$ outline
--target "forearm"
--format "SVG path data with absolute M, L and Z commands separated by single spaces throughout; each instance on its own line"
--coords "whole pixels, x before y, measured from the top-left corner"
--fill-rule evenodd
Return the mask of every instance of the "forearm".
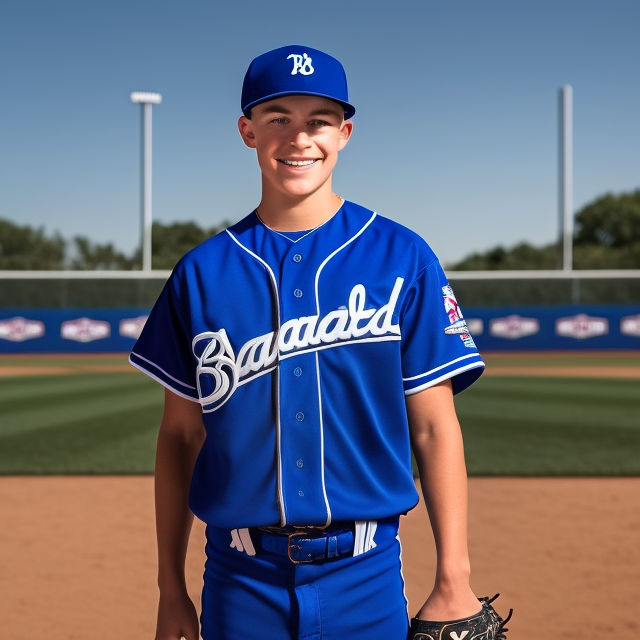
M 202 443 L 202 438 L 194 434 L 188 435 L 172 430 L 163 425 L 158 436 L 155 472 L 155 493 L 156 525 L 158 549 L 158 584 L 161 592 L 172 593 L 186 590 L 184 569 L 188 540 L 193 520 L 193 516 L 188 505 L 188 495 L 194 464 Z
M 468 581 L 470 570 L 467 536 L 467 479 L 462 434 L 455 410 L 450 382 L 446 381 L 407 399 L 407 408 L 410 425 L 412 446 L 418 467 L 422 490 L 431 523 L 437 551 L 437 569 L 436 580 L 441 582 Z
M 414 449 L 420 475 L 421 486 L 430 519 L 436 546 L 437 556 L 436 582 L 444 583 L 469 580 L 470 568 L 467 534 L 467 478 L 462 438 L 457 420 L 453 424 L 441 424 L 436 428 L 427 429 L 418 436 Z

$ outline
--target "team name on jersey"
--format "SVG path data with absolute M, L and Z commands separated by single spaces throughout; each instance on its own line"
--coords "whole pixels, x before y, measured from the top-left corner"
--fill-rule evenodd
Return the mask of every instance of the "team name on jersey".
M 279 360 L 301 353 L 358 342 L 400 339 L 400 326 L 392 320 L 404 279 L 397 277 L 387 302 L 378 308 L 365 308 L 366 292 L 364 285 L 358 283 L 351 289 L 347 305 L 329 312 L 325 315 L 302 316 L 285 321 L 279 329 L 248 340 L 240 349 L 236 355 L 225 329 L 200 333 L 193 338 L 192 349 L 198 363 L 196 368 L 198 396 L 204 411 L 214 411 L 229 399 L 237 387 L 275 368 Z

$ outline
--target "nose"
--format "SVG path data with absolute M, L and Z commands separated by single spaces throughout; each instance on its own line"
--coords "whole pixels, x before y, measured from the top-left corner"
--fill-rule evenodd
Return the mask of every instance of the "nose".
M 292 147 L 301 149 L 306 148 L 310 145 L 310 139 L 308 134 L 306 130 L 301 129 L 295 132 L 294 132 L 290 141 L 290 144 Z

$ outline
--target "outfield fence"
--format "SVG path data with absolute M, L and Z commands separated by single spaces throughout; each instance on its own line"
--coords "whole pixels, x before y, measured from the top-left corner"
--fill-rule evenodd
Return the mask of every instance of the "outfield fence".
M 500 350 L 521 349 L 640 349 L 640 270 L 557 271 L 493 271 L 471 272 L 449 271 L 448 275 L 479 348 Z M 152 305 L 169 275 L 168 271 L 0 271 L 0 353 L 40 351 L 114 351 L 130 349 Z
M 596 270 L 566 271 L 562 270 L 492 271 L 447 271 L 448 276 L 459 301 L 466 307 L 492 307 L 522 305 L 640 305 L 640 269 L 634 270 Z M 0 310 L 12 308 L 96 308 L 151 307 L 171 271 L 166 270 L 138 271 L 0 271 Z

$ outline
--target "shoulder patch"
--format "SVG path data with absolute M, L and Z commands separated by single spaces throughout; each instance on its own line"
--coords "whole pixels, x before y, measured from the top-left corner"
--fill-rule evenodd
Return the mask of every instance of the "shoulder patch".
M 445 334 L 454 335 L 459 335 L 459 336 L 466 348 L 476 348 L 475 342 L 471 336 L 467 325 L 452 289 L 450 285 L 442 287 L 444 307 L 449 319 L 449 326 L 446 326 L 444 330 Z

